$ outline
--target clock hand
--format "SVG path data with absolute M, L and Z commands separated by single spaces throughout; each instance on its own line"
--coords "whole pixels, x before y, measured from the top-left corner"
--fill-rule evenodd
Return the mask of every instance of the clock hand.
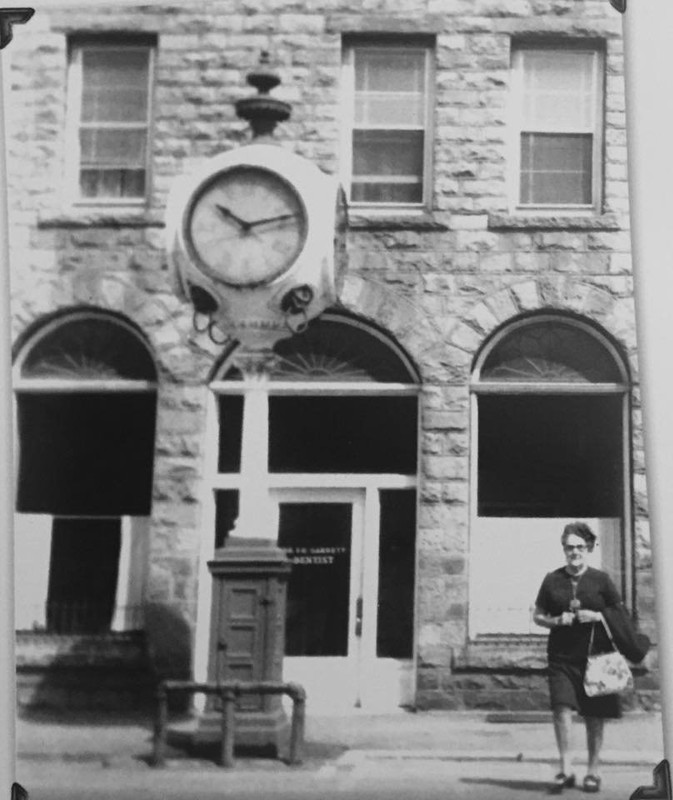
M 298 216 L 297 212 L 278 215 L 273 217 L 265 218 L 248 223 L 250 228 L 263 224 L 292 218 Z
M 247 232 L 251 228 L 252 224 L 242 219 L 235 214 L 227 207 L 217 204 L 215 206 L 222 216 L 230 218 L 237 222 L 242 229 Z

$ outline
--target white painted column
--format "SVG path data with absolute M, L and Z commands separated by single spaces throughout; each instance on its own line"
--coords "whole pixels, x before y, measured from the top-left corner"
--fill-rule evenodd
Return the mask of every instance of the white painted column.
M 269 451 L 269 410 L 268 377 L 265 372 L 247 373 L 245 380 L 248 385 L 244 397 L 241 455 L 241 486 L 239 498 L 239 515 L 230 538 L 277 540 L 277 533 L 273 528 L 271 506 L 269 495 L 268 459 Z
M 628 0 L 624 21 L 627 88 L 626 106 L 627 110 L 632 237 L 642 391 L 649 505 L 657 605 L 659 672 L 662 685 L 664 744 L 664 757 L 673 764 L 673 494 L 670 485 L 673 473 L 673 378 L 671 305 L 673 294 L 673 260 L 670 234 L 673 217 L 673 149 L 671 142 L 673 114 L 673 3 L 669 0 Z
M 269 447 L 269 416 L 268 375 L 253 356 L 250 361 L 250 369 L 243 367 L 245 385 L 243 408 L 241 454 L 241 483 L 239 493 L 239 515 L 228 539 L 238 539 L 237 544 L 245 544 L 245 540 L 262 539 L 275 542 L 277 536 L 272 506 L 269 497 L 268 459 Z M 203 516 L 204 524 L 200 552 L 197 618 L 194 648 L 193 672 L 195 681 L 207 680 L 208 666 L 212 593 L 212 577 L 206 564 L 213 556 L 215 505 L 210 481 L 217 472 L 217 443 L 219 439 L 219 424 L 216 395 L 209 396 L 206 430 L 207 451 L 206 456 L 205 494 L 203 500 Z M 203 696 L 197 695 L 193 701 L 196 712 L 202 711 L 205 703 Z M 267 356 L 261 358 L 262 363 Z

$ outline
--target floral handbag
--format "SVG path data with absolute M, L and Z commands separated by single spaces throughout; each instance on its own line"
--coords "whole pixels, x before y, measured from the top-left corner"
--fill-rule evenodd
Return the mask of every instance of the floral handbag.
M 616 648 L 611 632 L 603 618 L 602 623 L 609 637 L 613 650 L 609 652 L 595 655 L 591 655 L 595 626 L 592 624 L 587 661 L 584 677 L 584 686 L 587 696 L 592 697 L 615 694 L 629 690 L 633 687 L 633 676 L 625 658 Z

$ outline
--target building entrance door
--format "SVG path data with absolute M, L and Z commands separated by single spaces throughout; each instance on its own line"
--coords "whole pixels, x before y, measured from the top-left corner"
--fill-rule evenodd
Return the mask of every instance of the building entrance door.
M 379 579 L 380 536 L 365 489 L 285 489 L 272 491 L 279 546 L 286 550 L 293 565 L 288 584 L 287 597 L 285 657 L 283 671 L 285 680 L 298 682 L 306 689 L 311 709 L 344 713 L 350 708 L 391 709 L 410 702 L 413 695 L 411 658 L 381 657 L 379 628 L 386 628 L 387 620 L 381 620 L 379 597 L 384 588 Z

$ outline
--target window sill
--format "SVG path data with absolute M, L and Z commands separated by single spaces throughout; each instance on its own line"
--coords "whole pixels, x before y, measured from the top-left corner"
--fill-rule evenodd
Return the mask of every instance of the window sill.
M 429 211 L 420 211 L 416 212 L 402 211 L 398 212 L 390 211 L 383 213 L 377 210 L 369 212 L 368 210 L 351 208 L 348 217 L 348 230 L 389 231 L 448 231 L 448 226 L 437 221 Z
M 37 229 L 72 229 L 95 228 L 164 228 L 164 219 L 157 214 L 148 212 L 142 209 L 118 208 L 108 206 L 104 207 L 90 207 L 74 209 L 61 214 L 43 215 L 38 219 Z
M 594 214 L 586 215 L 563 213 L 544 215 L 521 212 L 516 214 L 504 214 L 490 213 L 488 217 L 488 229 L 496 231 L 537 230 L 583 230 L 620 231 L 622 227 L 616 217 L 611 214 L 598 215 Z

